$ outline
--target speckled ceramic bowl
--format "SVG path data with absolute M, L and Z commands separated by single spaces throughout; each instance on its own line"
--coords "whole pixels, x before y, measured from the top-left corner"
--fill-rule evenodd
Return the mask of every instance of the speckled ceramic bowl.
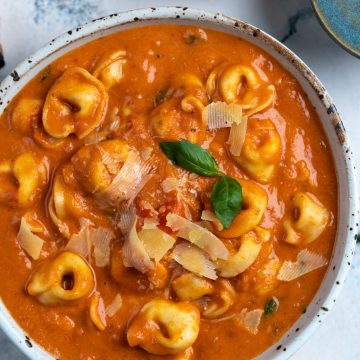
M 354 164 L 352 160 L 353 155 L 343 126 L 336 108 L 326 90 L 314 74 L 300 59 L 281 43 L 259 29 L 244 22 L 221 15 L 193 9 L 177 7 L 165 7 L 135 10 L 108 16 L 71 30 L 52 41 L 18 66 L 0 85 L 0 113 L 23 86 L 44 67 L 58 57 L 72 49 L 102 36 L 125 29 L 150 24 L 190 24 L 209 28 L 228 33 L 246 40 L 262 48 L 270 54 L 292 74 L 300 83 L 317 111 L 326 134 L 335 160 L 339 191 L 338 204 L 339 208 L 337 238 L 328 270 L 319 290 L 306 311 L 284 336 L 275 344 L 258 358 L 263 359 L 284 359 L 289 357 L 309 338 L 332 308 L 348 273 L 356 244 L 355 237 L 357 233 L 357 220 L 359 212 L 358 199 L 354 179 Z M 18 326 L 0 301 L 0 325 L 16 345 L 30 358 L 36 360 L 52 359 L 50 355 L 28 338 L 26 333 Z
M 312 0 L 312 4 L 315 12 L 321 24 L 331 37 L 345 49 L 352 54 L 360 58 L 360 4 L 359 0 Z

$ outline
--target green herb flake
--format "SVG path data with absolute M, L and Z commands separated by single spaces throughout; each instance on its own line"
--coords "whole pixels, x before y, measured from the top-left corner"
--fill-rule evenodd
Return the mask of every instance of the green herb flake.
M 356 242 L 359 243 L 360 243 L 360 234 L 356 234 L 355 237 Z
M 186 44 L 191 45 L 197 42 L 197 37 L 194 35 L 192 34 L 188 36 L 185 41 Z
M 155 100 L 154 103 L 155 101 L 155 106 L 157 106 L 164 102 L 166 99 L 166 91 L 162 89 L 156 94 Z
M 39 81 L 40 79 L 40 82 L 46 81 L 45 80 L 50 76 L 51 72 L 51 67 L 49 66 L 47 66 L 44 71 L 40 77 Z
M 185 169 L 204 176 L 212 177 L 221 175 L 216 162 L 210 152 L 202 148 L 198 145 L 185 140 L 173 142 L 161 142 L 160 146 L 162 150 L 165 154 L 174 164 L 179 166 Z
M 222 176 L 215 185 L 212 191 L 211 196 L 211 202 L 217 218 L 220 220 L 225 229 L 229 227 L 234 219 L 240 211 L 242 207 L 243 198 L 241 185 L 234 179 L 227 176 Z
M 271 315 L 272 314 L 277 311 L 278 307 L 278 303 L 277 299 L 273 297 L 274 298 L 269 299 L 265 304 L 264 309 L 264 315 L 267 316 Z

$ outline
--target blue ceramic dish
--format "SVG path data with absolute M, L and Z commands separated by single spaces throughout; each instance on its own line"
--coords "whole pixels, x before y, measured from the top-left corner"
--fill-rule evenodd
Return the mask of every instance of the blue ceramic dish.
M 350 53 L 360 58 L 360 0 L 312 0 L 313 7 L 324 29 L 329 33 L 331 37 Z

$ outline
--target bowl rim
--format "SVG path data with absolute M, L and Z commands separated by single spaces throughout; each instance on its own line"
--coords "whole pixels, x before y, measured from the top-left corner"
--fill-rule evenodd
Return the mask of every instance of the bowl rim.
M 349 215 L 347 228 L 354 229 L 355 235 L 358 229 L 359 203 L 355 178 L 355 168 L 350 143 L 339 115 L 331 98 L 318 78 L 302 60 L 283 44 L 273 37 L 257 27 L 232 17 L 199 9 L 179 6 L 163 6 L 129 10 L 104 16 L 74 28 L 53 39 L 18 65 L 0 84 L 0 106 L 6 107 L 10 100 L 3 104 L 3 99 L 20 78 L 39 65 L 56 52 L 79 40 L 89 38 L 86 42 L 92 41 L 91 36 L 99 32 L 130 24 L 134 27 L 141 26 L 144 21 L 148 26 L 150 21 L 159 22 L 184 25 L 184 21 L 196 22 L 200 26 L 210 26 L 220 25 L 226 28 L 239 29 L 239 34 L 243 33 L 260 39 L 264 44 L 264 50 L 270 54 L 266 47 L 270 47 L 277 52 L 295 68 L 316 93 L 328 115 L 336 134 L 342 149 L 342 159 L 345 165 L 349 195 Z M 17 330 L 25 331 L 14 321 L 0 297 L 0 326 L 16 346 L 27 356 L 31 359 L 47 359 L 51 359 L 52 355 L 35 342 L 29 346 L 27 337 L 20 339 Z M 318 318 L 324 319 L 336 301 L 328 301 L 326 308 L 317 303 L 317 313 L 299 333 L 285 342 L 286 346 L 274 356 L 278 359 L 286 359 L 296 352 L 312 335 L 319 326 Z M 341 290 L 350 267 L 344 265 L 345 261 L 350 261 L 354 254 L 356 242 L 356 237 L 348 231 L 344 245 L 344 253 L 337 271 L 337 286 L 333 283 L 324 300 L 337 298 Z M 268 358 L 266 354 L 269 348 L 258 356 Z M 279 344 L 285 339 L 285 335 L 275 343 Z M 276 350 L 280 350 L 282 345 L 279 345 Z M 338 241 L 338 233 L 335 240 Z M 8 319 L 3 315 L 7 314 Z M 117 31 L 122 31 L 121 27 Z M 327 272 L 322 282 L 326 278 Z

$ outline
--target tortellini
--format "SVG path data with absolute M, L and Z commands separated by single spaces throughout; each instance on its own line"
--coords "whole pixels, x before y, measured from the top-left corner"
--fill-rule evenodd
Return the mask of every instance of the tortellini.
M 233 304 L 235 299 L 236 293 L 229 281 L 223 279 L 213 282 L 190 273 L 188 274 L 184 274 L 175 279 L 172 283 L 172 288 L 178 298 L 182 301 L 190 301 L 194 304 L 200 307 L 203 317 L 208 318 L 216 318 L 227 312 Z
M 104 331 L 106 327 L 106 321 L 105 317 L 104 304 L 102 299 L 98 294 L 94 294 L 96 295 L 93 295 L 90 302 L 89 311 L 89 315 L 90 319 L 96 328 L 100 330 L 100 331 Z
M 64 180 L 64 176 L 60 174 L 57 174 L 54 179 L 52 193 L 49 200 L 48 208 L 50 217 L 59 230 L 62 235 L 68 238 L 75 232 L 78 226 L 78 220 L 83 217 L 92 219 L 96 218 L 96 214 L 90 211 L 89 204 L 86 198 L 83 197 L 81 193 L 68 186 Z
M 281 155 L 281 140 L 279 134 L 271 120 L 265 119 L 266 120 L 249 119 L 245 140 L 240 156 L 233 156 L 234 160 L 250 175 L 256 180 L 264 183 L 270 181 L 273 177 Z
M 104 85 L 107 90 L 119 83 L 123 77 L 123 67 L 126 62 L 126 51 L 122 50 L 118 50 L 106 55 L 98 62 L 94 71 L 93 75 L 101 81 Z
M 209 96 L 213 97 L 218 87 L 219 94 L 228 104 L 237 103 L 241 105 L 245 116 L 249 116 L 266 108 L 273 103 L 275 92 L 274 86 L 263 80 L 260 77 L 256 70 L 248 66 L 238 64 L 236 65 L 228 65 L 224 64 L 215 68 L 209 76 L 207 82 L 207 91 Z
M 15 105 L 15 106 L 11 113 L 10 118 L 10 122 L 13 128 L 17 130 L 26 135 L 30 135 L 31 133 L 33 123 L 37 122 L 41 116 L 43 102 L 41 99 L 33 98 L 20 98 Z
M 273 258 L 269 259 L 257 272 L 253 280 L 254 284 L 253 286 L 253 290 L 257 294 L 261 296 L 268 294 L 273 290 L 278 282 L 277 275 L 281 265 L 281 263 L 277 256 L 273 256 Z
M 245 271 L 256 259 L 261 249 L 261 243 L 257 239 L 255 233 L 248 233 L 241 236 L 240 240 L 241 242 L 238 251 L 233 254 L 231 254 L 227 260 L 217 260 L 217 268 L 219 272 L 220 276 L 228 278 L 230 277 L 234 277 Z
M 166 94 L 166 100 L 155 108 L 151 114 L 150 121 L 152 129 L 155 135 L 163 140 L 173 140 L 186 139 L 195 143 L 202 141 L 205 135 L 206 125 L 203 121 L 201 115 L 204 108 L 208 101 L 206 95 L 205 88 L 201 80 L 196 76 L 192 74 L 180 74 L 172 79 L 168 90 Z
M 74 170 L 77 178 L 81 183 L 86 191 L 90 193 L 100 192 L 110 185 L 112 179 L 119 171 L 122 165 L 125 161 L 128 155 L 128 147 L 124 141 L 115 139 L 106 141 L 96 144 L 89 145 L 82 148 L 74 155 L 71 161 L 74 166 Z
M 251 181 L 242 179 L 240 182 L 242 186 L 243 200 L 242 210 L 239 213 L 234 219 L 229 228 L 220 231 L 216 229 L 213 230 L 218 236 L 226 238 L 235 238 L 243 235 L 256 227 L 260 222 L 266 209 L 268 202 L 268 197 L 266 191 Z
M 45 131 L 54 138 L 62 139 L 71 134 L 75 134 L 79 140 L 83 138 L 100 125 L 103 121 L 106 113 L 108 102 L 108 95 L 102 82 L 97 79 L 86 70 L 79 67 L 74 67 L 66 70 L 63 74 L 54 84 L 49 91 L 46 98 L 42 116 L 42 120 Z
M 247 270 L 240 275 L 239 282 L 240 289 L 245 292 L 251 291 L 260 296 L 263 296 L 270 293 L 274 290 L 275 286 L 278 284 L 277 275 L 281 265 L 279 258 L 275 254 L 272 241 L 268 241 L 263 244 L 260 252 L 255 261 Z
M 173 78 L 170 84 L 170 91 L 172 91 L 174 97 L 182 97 L 181 103 L 181 107 L 183 111 L 191 113 L 197 111 L 202 111 L 207 103 L 207 99 L 206 95 L 205 88 L 202 82 L 196 75 L 188 73 L 183 74 L 179 74 Z
M 29 152 L 25 152 L 17 156 L 13 161 L 7 160 L 0 162 L 0 178 L 2 179 L 0 187 L 0 201 L 6 204 L 23 208 L 31 206 L 34 202 L 37 196 L 47 181 L 47 170 L 43 161 L 39 159 Z
M 177 297 L 182 301 L 189 301 L 196 300 L 206 295 L 212 294 L 214 290 L 211 282 L 207 280 L 192 273 L 187 273 L 182 275 L 175 279 L 172 283 L 172 288 L 176 294 Z
M 322 204 L 312 195 L 306 192 L 297 192 L 291 199 L 289 212 L 292 214 L 291 218 L 285 219 L 283 226 L 284 226 L 285 236 L 284 238 L 285 242 L 292 244 L 307 244 L 317 239 L 325 229 L 330 219 L 330 214 L 323 204 Z
M 185 350 L 195 342 L 199 334 L 200 316 L 197 307 L 187 303 L 175 303 L 171 301 L 162 299 L 155 299 L 145 304 L 140 311 L 134 318 L 130 324 L 127 333 L 127 338 L 128 342 L 131 347 L 139 346 L 151 354 L 160 355 L 166 355 L 175 354 Z
M 214 291 L 211 297 L 209 302 L 206 302 L 202 312 L 202 316 L 206 318 L 212 319 L 217 318 L 226 313 L 231 307 L 234 304 L 236 293 L 231 283 L 227 280 L 221 279 L 216 282 L 214 286 Z
M 80 256 L 70 252 L 62 252 L 54 260 L 47 260 L 43 263 L 39 267 L 32 276 L 27 286 L 27 292 L 38 299 L 38 301 L 46 305 L 53 305 L 77 300 L 90 295 L 94 288 L 95 283 L 93 273 L 89 266 Z

